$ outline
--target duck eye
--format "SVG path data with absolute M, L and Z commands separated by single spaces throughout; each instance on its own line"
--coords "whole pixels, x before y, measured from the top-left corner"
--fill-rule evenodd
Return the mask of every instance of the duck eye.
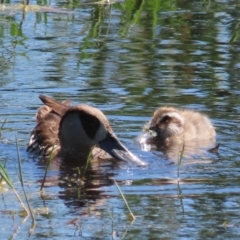
M 161 120 L 160 122 L 163 123 L 167 123 L 165 124 L 169 123 L 169 122 L 171 118 L 168 116 L 164 116 Z
M 145 128 L 147 131 L 151 131 L 155 129 L 157 125 L 157 123 L 156 122 L 152 120 L 150 123 L 146 124 Z
M 95 117 L 89 117 L 89 118 L 87 122 L 87 123 L 89 126 L 93 126 L 97 124 L 97 121 Z

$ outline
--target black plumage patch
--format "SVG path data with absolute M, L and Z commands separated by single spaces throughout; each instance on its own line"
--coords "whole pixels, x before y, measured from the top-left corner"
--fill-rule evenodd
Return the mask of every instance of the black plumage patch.
M 79 120 L 81 122 L 82 126 L 89 138 L 93 139 L 95 136 L 100 126 L 100 122 L 98 118 L 93 115 L 90 114 L 85 111 L 81 110 L 69 110 L 63 117 L 60 123 L 60 130 L 62 127 L 62 123 L 65 121 L 69 121 L 64 119 L 66 118 L 72 114 L 78 114 Z
M 80 111 L 79 114 L 79 118 L 85 131 L 89 138 L 93 139 L 95 136 L 100 126 L 100 122 L 99 119 L 92 115 L 87 113 L 84 111 Z

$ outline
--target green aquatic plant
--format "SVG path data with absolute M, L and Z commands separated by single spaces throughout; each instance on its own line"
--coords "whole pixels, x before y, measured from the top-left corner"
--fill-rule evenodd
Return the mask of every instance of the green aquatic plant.
M 184 142 L 180 153 L 180 154 L 178 162 L 178 175 L 177 173 L 178 177 L 177 181 L 178 193 L 178 197 L 180 200 L 180 201 L 182 208 L 183 214 L 184 212 L 184 207 L 181 195 L 182 193 L 179 182 L 180 182 L 180 169 L 184 153 L 185 148 L 185 144 Z
M 239 38 L 240 32 L 239 24 L 240 25 L 238 22 L 235 28 L 232 32 L 232 36 L 229 42 L 232 43 L 236 42 Z
M 49 156 L 49 157 L 47 161 L 47 167 L 46 167 L 44 175 L 40 189 L 40 191 L 42 191 L 45 183 L 47 174 L 50 167 L 50 165 L 53 159 L 54 155 L 55 148 L 53 145 Z
M 89 165 L 93 155 L 92 154 L 92 150 L 91 150 L 88 155 L 87 160 L 85 166 L 81 167 L 77 167 L 78 175 L 81 180 L 84 176 Z
M 180 169 L 182 161 L 185 148 L 185 144 L 184 142 L 180 153 L 180 154 L 178 162 L 178 175 L 177 173 L 178 177 L 178 181 L 179 181 L 180 173 Z
M 109 215 L 111 219 L 112 227 L 111 225 L 112 229 L 112 237 L 116 236 L 115 235 L 114 227 L 114 223 L 113 210 L 111 211 L 109 207 L 107 207 Z M 125 231 L 119 239 L 124 239 L 128 231 L 128 229 L 125 230 Z
M 7 120 L 8 119 L 4 119 L 4 121 L 3 121 L 1 126 L 0 129 L 0 136 L 1 138 L 2 131 L 5 124 Z
M 32 220 L 32 225 L 30 231 L 32 232 L 34 229 L 36 225 L 36 222 L 34 217 L 33 212 L 30 205 L 25 189 L 24 184 L 22 170 L 20 157 L 19 150 L 18 140 L 17 137 L 15 137 L 17 149 L 18 164 L 19 170 L 19 176 L 21 184 L 25 198 L 25 199 L 27 203 L 28 207 Z
M 116 186 L 121 196 L 124 201 L 127 208 L 129 212 L 129 214 L 128 218 L 131 222 L 135 220 L 135 217 L 130 208 L 127 201 L 120 188 L 116 181 L 113 179 L 114 183 Z
M 6 182 L 1 174 L 0 181 L 0 186 L 2 187 Z M 6 168 L 6 166 L 7 160 L 5 160 L 4 165 L 2 165 L 5 170 Z M 1 163 L 1 162 L 0 161 L 0 163 Z
M 23 202 L 15 188 L 8 174 L 6 169 L 2 164 L 0 161 L 0 174 L 2 178 L 7 184 L 14 193 L 19 201 L 24 210 L 26 214 L 27 217 L 29 214 L 29 213 Z
M 84 171 L 83 173 L 84 175 L 88 167 L 93 155 L 92 154 L 92 150 L 91 150 L 88 155 L 85 167 L 84 166 Z

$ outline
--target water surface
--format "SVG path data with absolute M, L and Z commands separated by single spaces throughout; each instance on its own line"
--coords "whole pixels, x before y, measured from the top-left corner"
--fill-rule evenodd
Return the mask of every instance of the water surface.
M 240 238 L 239 197 L 240 182 L 239 133 L 240 94 L 239 73 L 239 4 L 234 1 L 145 1 L 125 0 L 112 4 L 111 7 L 95 4 L 84 4 L 90 2 L 34 1 L 30 3 L 41 6 L 50 5 L 56 8 L 56 12 L 35 11 L 27 11 L 24 21 L 22 12 L 13 8 L 0 12 L 0 121 L 7 119 L 0 141 L 0 158 L 3 162 L 7 161 L 6 168 L 17 190 L 23 196 L 17 172 L 17 156 L 15 136 L 18 138 L 26 191 L 36 219 L 37 225 L 30 239 L 182 239 L 236 239 Z M 148 163 L 147 168 L 122 164 L 118 166 L 107 163 L 92 169 L 84 184 L 78 182 L 76 171 L 52 166 L 48 176 L 44 193 L 41 195 L 39 190 L 46 166 L 26 153 L 26 145 L 31 131 L 35 124 L 34 115 L 41 104 L 38 94 L 46 94 L 58 100 L 72 99 L 73 104 L 86 103 L 102 110 L 111 122 L 112 127 L 123 143 L 135 154 Z M 195 154 L 188 158 L 184 158 L 180 170 L 180 181 L 178 185 L 178 165 L 170 161 L 159 151 L 142 151 L 140 146 L 133 141 L 140 133 L 144 124 L 149 121 L 155 109 L 164 105 L 198 110 L 208 115 L 216 127 L 217 141 L 221 144 L 218 154 L 209 153 Z M 2 238 L 26 239 L 31 225 L 31 218 L 25 220 L 20 216 L 21 206 L 10 189 L 5 185 L 1 190 L 1 215 L 0 226 Z M 128 219 L 128 211 L 112 179 L 117 181 L 136 219 L 132 224 Z M 70 13 L 56 13 L 61 9 Z M 7 4 L 18 4 L 12 1 Z

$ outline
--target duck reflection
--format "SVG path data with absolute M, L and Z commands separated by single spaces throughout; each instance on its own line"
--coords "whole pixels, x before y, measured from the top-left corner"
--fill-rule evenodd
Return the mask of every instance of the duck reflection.
M 112 179 L 114 178 L 114 174 L 106 169 L 101 169 L 91 166 L 84 172 L 80 174 L 79 168 L 71 168 L 65 165 L 61 167 L 59 179 L 59 187 L 63 188 L 59 193 L 59 198 L 64 199 L 66 206 L 75 206 L 79 207 L 90 206 L 94 206 L 102 204 L 104 199 L 106 199 L 106 191 L 103 189 L 114 184 Z M 80 170 L 84 171 L 83 169 Z
M 55 158 L 50 166 L 50 170 L 47 176 L 46 182 L 44 184 L 45 188 L 50 187 L 54 187 L 56 186 L 60 188 L 58 192 L 58 197 L 64 200 L 64 203 L 69 207 L 95 207 L 99 205 L 103 204 L 103 200 L 107 198 L 106 191 L 103 189 L 114 184 L 113 179 L 116 175 L 113 173 L 114 169 L 120 167 L 113 161 L 104 162 L 98 161 L 91 161 L 90 165 L 87 167 L 79 165 L 72 165 L 66 164 L 59 159 L 57 162 Z M 42 161 L 38 164 L 42 166 L 46 165 L 46 161 Z

